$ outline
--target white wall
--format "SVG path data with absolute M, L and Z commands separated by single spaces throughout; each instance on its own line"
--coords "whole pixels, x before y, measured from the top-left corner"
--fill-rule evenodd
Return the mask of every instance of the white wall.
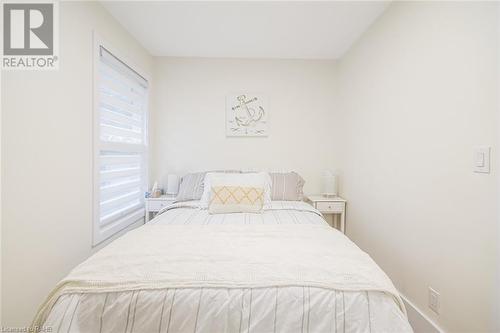
M 1 191 L 2 185 L 2 173 L 0 168 L 0 248 L 0 252 L 3 253 L 2 240 L 2 227 L 3 223 L 2 216 L 2 189 Z M 2 291 L 2 273 L 3 261 L 2 256 L 0 253 L 0 328 L 3 326 L 2 307 L 3 292 Z M 2 121 L 2 94 L 0 93 L 0 167 L 2 165 Z M 2 91 L 2 71 L 0 71 L 0 91 Z
M 492 309 L 494 314 L 500 313 L 500 285 L 496 284 L 495 286 L 496 302 L 495 301 Z M 500 172 L 497 172 L 497 189 L 498 193 L 497 202 L 497 217 L 500 221 Z M 497 40 L 499 52 L 500 54 L 500 5 L 497 5 Z M 500 64 L 497 68 L 497 85 L 496 90 L 497 96 L 497 100 L 499 104 L 499 110 L 500 108 Z M 497 227 L 497 255 L 500 259 L 500 222 Z M 497 147 L 500 147 L 500 116 L 498 116 L 496 121 L 499 128 L 497 131 Z M 496 269 L 496 274 L 495 281 L 500 281 L 500 264 L 497 260 Z M 496 167 L 496 170 L 500 170 L 500 158 L 497 157 L 493 162 L 493 167 Z M 495 315 L 496 319 L 494 326 L 500 328 L 500 316 Z
M 3 222 L 2 239 L 2 290 L 2 318 L 4 326 L 24 326 L 30 323 L 39 305 L 58 281 L 62 278 L 75 266 L 91 254 L 92 218 L 92 100 L 93 73 L 92 68 L 93 50 L 92 33 L 93 29 L 134 62 L 147 71 L 151 71 L 152 59 L 138 43 L 96 2 L 60 2 L 60 70 L 47 72 L 31 71 L 4 72 L 2 79 L 2 107 L 3 111 L 2 132 L 2 218 Z
M 335 89 L 335 61 L 214 59 L 192 58 L 155 58 L 154 80 L 155 84 L 152 120 L 153 132 L 152 167 L 152 180 L 159 179 L 165 184 L 165 175 L 170 172 L 181 174 L 190 171 L 231 168 L 240 169 L 252 168 L 269 170 L 292 169 L 298 171 L 306 180 L 305 191 L 316 192 L 320 190 L 321 174 L 325 168 L 334 168 L 337 162 L 335 151 L 339 143 L 331 141 L 336 125 L 334 116 L 338 109 L 332 94 Z M 229 93 L 242 91 L 267 93 L 269 100 L 269 136 L 264 138 L 225 138 L 225 96 Z
M 343 173 L 343 193 L 348 199 L 348 236 L 371 255 L 409 299 L 447 331 L 500 331 L 494 310 L 498 294 L 494 285 L 495 270 L 499 263 L 496 248 L 498 233 L 498 171 L 495 167 L 490 175 L 472 173 L 472 150 L 475 145 L 492 145 L 494 167 L 498 158 L 497 134 L 499 130 L 498 103 L 498 12 L 495 3 L 398 2 L 392 4 L 339 63 L 339 98 L 345 150 L 340 157 Z M 427 307 L 427 289 L 430 285 L 441 293 L 441 315 L 435 315 Z

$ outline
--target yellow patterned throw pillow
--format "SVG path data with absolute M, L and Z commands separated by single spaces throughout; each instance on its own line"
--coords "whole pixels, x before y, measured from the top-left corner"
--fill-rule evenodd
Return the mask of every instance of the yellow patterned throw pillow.
M 262 210 L 264 199 L 264 189 L 256 187 L 230 186 L 213 186 L 211 193 L 211 198 L 208 209 L 210 214 L 247 212 L 256 213 L 263 211 Z

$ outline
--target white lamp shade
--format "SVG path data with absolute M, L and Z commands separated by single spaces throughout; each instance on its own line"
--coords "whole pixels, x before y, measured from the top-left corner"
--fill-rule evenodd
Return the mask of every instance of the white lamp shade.
M 325 171 L 323 175 L 323 193 L 321 193 L 325 196 L 336 196 L 338 193 L 338 184 L 337 177 L 334 172 L 329 171 Z
M 166 193 L 169 194 L 174 195 L 178 193 L 179 183 L 179 178 L 177 175 L 173 174 L 169 174 L 167 177 L 167 189 Z

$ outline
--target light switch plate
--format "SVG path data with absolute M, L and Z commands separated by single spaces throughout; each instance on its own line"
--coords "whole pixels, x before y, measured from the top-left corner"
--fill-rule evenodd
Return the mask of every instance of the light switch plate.
M 473 171 L 477 173 L 489 173 L 490 171 L 490 155 L 491 147 L 487 146 L 478 146 L 473 148 Z
M 441 313 L 440 312 L 440 294 L 435 290 L 431 287 L 429 287 L 428 290 L 428 304 L 429 308 L 437 314 Z

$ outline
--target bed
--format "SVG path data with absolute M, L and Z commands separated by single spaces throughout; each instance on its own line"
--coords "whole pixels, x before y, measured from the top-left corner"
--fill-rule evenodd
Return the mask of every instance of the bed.
M 210 214 L 194 200 L 169 206 L 147 224 L 124 235 L 82 263 L 60 282 L 41 307 L 32 326 L 49 327 L 55 332 L 275 332 L 412 332 L 401 298 L 389 279 L 367 254 L 363 252 L 343 234 L 329 226 L 318 211 L 306 203 L 297 201 L 274 201 L 261 214 L 245 213 Z

